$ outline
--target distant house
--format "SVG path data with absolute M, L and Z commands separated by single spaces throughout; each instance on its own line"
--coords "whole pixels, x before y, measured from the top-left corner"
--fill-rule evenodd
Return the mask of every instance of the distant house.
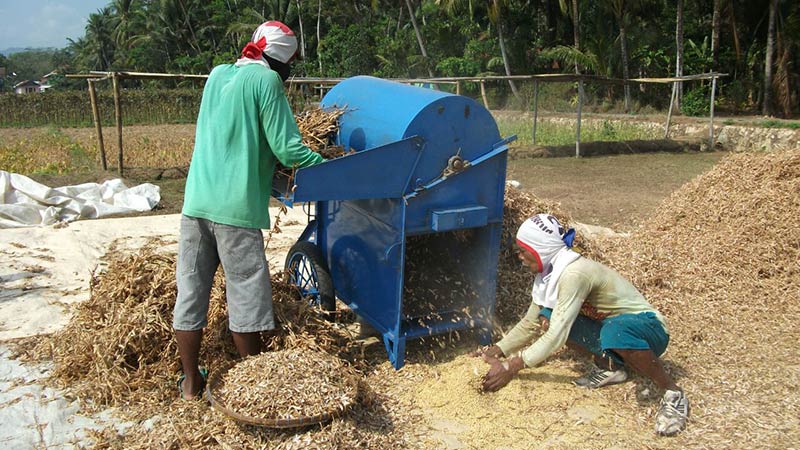
M 37 93 L 42 92 L 41 83 L 33 80 L 26 80 L 17 84 L 13 87 L 15 94 L 24 94 Z
M 58 75 L 58 72 L 54 70 L 47 74 L 42 77 L 39 82 L 40 84 L 40 91 L 43 92 L 52 87 L 50 83 L 50 78 L 55 75 Z

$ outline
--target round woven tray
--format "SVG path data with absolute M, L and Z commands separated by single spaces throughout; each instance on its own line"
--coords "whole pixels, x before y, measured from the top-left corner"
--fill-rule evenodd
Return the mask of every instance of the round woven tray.
M 348 384 L 352 390 L 353 395 L 351 401 L 342 407 L 335 408 L 320 414 L 309 416 L 286 419 L 287 418 L 256 418 L 247 416 L 232 410 L 222 403 L 218 398 L 214 396 L 214 390 L 219 384 L 224 374 L 237 363 L 234 361 L 213 372 L 209 378 L 206 387 L 206 394 L 212 406 L 224 414 L 238 421 L 246 424 L 271 428 L 294 428 L 323 423 L 327 422 L 337 417 L 341 416 L 355 404 L 358 387 L 357 381 L 352 377 L 348 377 Z

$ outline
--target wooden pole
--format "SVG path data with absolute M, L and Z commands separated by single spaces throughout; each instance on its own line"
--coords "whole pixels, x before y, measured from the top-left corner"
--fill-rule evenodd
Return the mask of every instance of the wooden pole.
M 88 85 L 89 93 L 93 116 L 97 136 L 99 155 L 100 153 L 101 164 L 104 171 L 107 170 L 107 162 L 103 138 L 101 120 L 97 103 L 96 93 L 94 84 L 94 80 L 88 79 Z
M 538 100 L 539 86 L 538 81 L 534 80 L 534 105 L 533 110 L 534 113 L 533 118 L 532 137 L 532 141 L 533 145 L 536 145 L 537 122 L 538 116 Z
M 488 111 L 489 107 L 485 88 L 485 82 L 482 78 L 482 80 L 480 80 L 481 94 L 484 106 Z
M 715 97 L 716 83 L 717 79 L 715 75 L 712 79 L 712 85 L 710 105 L 710 119 L 709 142 L 709 151 L 713 151 L 714 147 L 714 109 Z
M 672 90 L 669 108 L 668 107 L 668 112 L 666 124 L 665 128 L 664 139 L 669 139 L 669 130 L 671 122 L 672 113 L 677 93 L 677 83 L 673 81 L 672 86 Z
M 581 119 L 582 107 L 583 91 L 583 81 L 582 79 L 578 81 L 579 91 L 578 102 L 577 115 L 576 138 L 576 157 L 580 157 L 580 141 Z
M 456 83 L 456 95 L 461 95 L 461 83 L 462 82 L 458 81 Z
M 120 178 L 124 176 L 123 161 L 123 151 L 122 128 L 122 118 L 119 83 L 119 78 L 116 72 L 112 76 L 114 93 L 115 111 L 115 117 L 117 130 L 118 158 L 118 170 Z

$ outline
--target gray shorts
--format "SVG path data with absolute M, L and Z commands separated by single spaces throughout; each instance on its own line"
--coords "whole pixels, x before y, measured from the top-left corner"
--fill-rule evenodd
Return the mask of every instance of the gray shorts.
M 226 289 L 230 331 L 244 333 L 271 330 L 275 328 L 271 292 L 269 269 L 264 252 L 263 234 L 260 229 L 251 229 L 225 225 L 204 219 L 182 216 L 181 221 L 176 275 L 178 292 L 174 311 L 173 328 L 183 331 L 195 331 L 206 327 L 210 293 L 215 273 L 221 262 L 225 273 Z

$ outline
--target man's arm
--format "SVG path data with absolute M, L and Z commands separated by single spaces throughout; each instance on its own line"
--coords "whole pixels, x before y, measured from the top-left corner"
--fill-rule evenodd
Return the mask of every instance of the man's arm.
M 286 167 L 307 167 L 324 161 L 323 157 L 302 144 L 302 137 L 293 114 L 284 93 L 282 83 L 277 75 L 270 73 L 264 77 L 267 93 L 261 106 L 261 123 L 270 148 L 278 160 Z

